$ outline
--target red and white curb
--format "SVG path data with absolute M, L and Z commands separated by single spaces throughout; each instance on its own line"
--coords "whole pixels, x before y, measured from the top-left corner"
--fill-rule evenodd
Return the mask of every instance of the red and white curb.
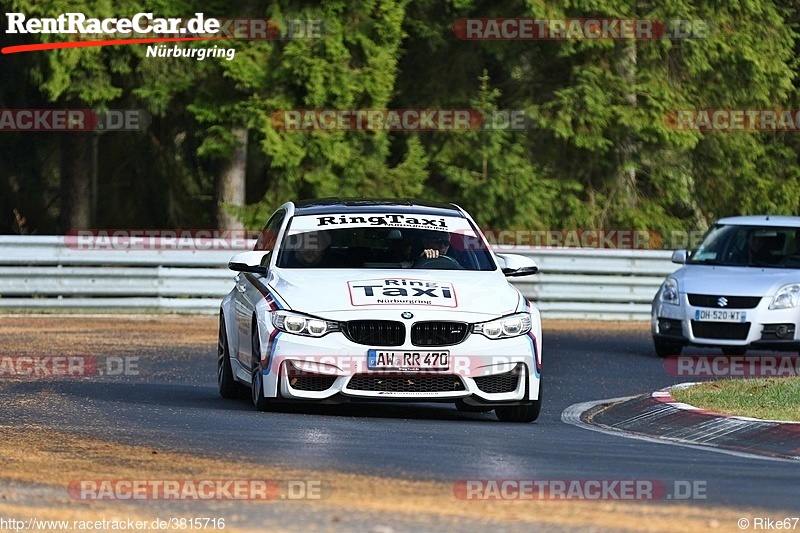
M 672 389 L 690 386 L 694 383 L 685 383 L 643 395 L 584 402 L 570 406 L 561 415 L 562 422 L 586 429 L 627 438 L 657 443 L 675 445 L 752 459 L 792 462 L 796 464 L 800 459 L 800 424 L 795 422 L 767 421 L 753 418 L 722 415 L 676 401 L 671 394 Z

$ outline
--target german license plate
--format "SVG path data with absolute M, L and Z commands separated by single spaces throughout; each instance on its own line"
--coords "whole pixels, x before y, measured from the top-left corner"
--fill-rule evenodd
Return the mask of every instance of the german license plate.
M 746 312 L 741 311 L 723 310 L 718 310 L 710 309 L 708 310 L 696 310 L 695 317 L 695 321 L 725 322 L 742 323 L 746 322 Z
M 449 369 L 450 361 L 450 355 L 448 351 L 391 351 L 371 349 L 368 352 L 368 368 L 372 370 L 445 370 Z

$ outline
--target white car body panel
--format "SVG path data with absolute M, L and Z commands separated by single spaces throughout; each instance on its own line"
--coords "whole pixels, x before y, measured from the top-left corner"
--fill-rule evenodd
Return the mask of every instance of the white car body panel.
M 686 294 L 713 294 L 743 296 L 749 296 L 775 294 L 781 286 L 798 281 L 798 272 L 794 270 L 779 270 L 767 268 L 708 266 L 688 264 L 670 276 L 679 282 L 680 291 Z

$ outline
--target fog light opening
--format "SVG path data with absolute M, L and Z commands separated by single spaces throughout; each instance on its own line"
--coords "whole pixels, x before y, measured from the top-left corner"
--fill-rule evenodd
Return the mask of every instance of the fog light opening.
M 663 333 L 668 332 L 671 328 L 671 322 L 668 320 L 660 320 L 659 323 L 659 331 Z
M 789 332 L 789 328 L 785 325 L 781 325 L 777 327 L 775 332 L 777 337 L 781 338 L 785 338 L 788 336 Z

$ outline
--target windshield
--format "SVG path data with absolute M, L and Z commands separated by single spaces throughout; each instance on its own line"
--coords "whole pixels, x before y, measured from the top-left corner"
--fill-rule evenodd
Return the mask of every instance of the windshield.
M 689 264 L 781 268 L 800 268 L 800 228 L 788 227 L 717 225 L 712 228 L 692 255 Z
M 497 269 L 489 251 L 466 219 L 453 217 L 437 217 L 433 219 L 424 215 L 406 215 L 339 214 L 330 216 L 297 216 L 292 219 L 279 251 L 277 266 L 281 268 L 329 268 L 396 269 L 404 268 L 487 271 Z

